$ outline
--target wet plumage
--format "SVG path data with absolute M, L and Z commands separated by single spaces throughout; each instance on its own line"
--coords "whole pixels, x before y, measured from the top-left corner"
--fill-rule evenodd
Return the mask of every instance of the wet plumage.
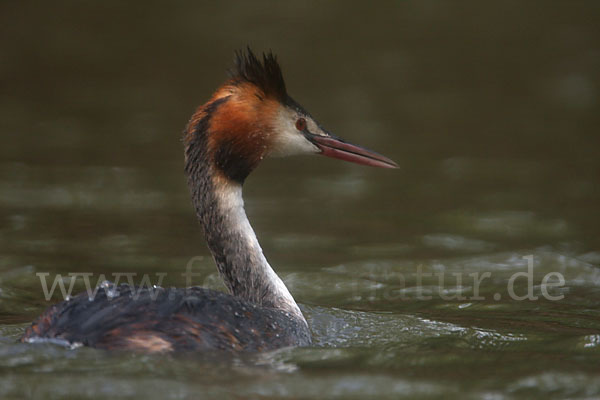
M 50 307 L 25 333 L 24 338 L 48 337 L 61 339 L 68 343 L 113 350 L 129 349 L 155 352 L 168 351 L 208 350 L 259 351 L 290 346 L 310 344 L 310 334 L 305 324 L 301 323 L 286 313 L 276 309 L 264 308 L 221 292 L 197 287 L 182 289 L 150 288 L 134 288 L 124 284 L 118 286 L 108 284 L 99 289 L 92 300 L 84 293 Z

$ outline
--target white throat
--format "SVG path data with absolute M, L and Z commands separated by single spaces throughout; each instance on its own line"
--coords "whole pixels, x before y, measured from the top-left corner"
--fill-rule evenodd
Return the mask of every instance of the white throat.
M 264 255 L 255 233 L 250 224 L 244 209 L 244 202 L 242 196 L 242 186 L 237 183 L 230 181 L 216 187 L 215 194 L 217 207 L 222 218 L 223 228 L 226 237 L 239 242 L 226 245 L 225 261 L 230 270 L 226 272 L 219 268 L 222 276 L 232 293 L 238 295 L 235 289 L 227 280 L 235 279 L 238 271 L 244 276 L 237 276 L 248 281 L 242 283 L 255 292 L 249 294 L 249 299 L 262 305 L 281 309 L 294 315 L 305 321 L 299 308 L 286 286 L 269 264 Z M 237 251 L 246 254 L 231 254 Z M 255 293 L 260 298 L 252 298 Z

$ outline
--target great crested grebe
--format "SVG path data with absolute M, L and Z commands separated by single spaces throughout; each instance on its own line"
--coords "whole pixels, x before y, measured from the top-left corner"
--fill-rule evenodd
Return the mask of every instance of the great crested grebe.
M 229 80 L 215 92 L 209 101 L 197 109 L 184 130 L 185 169 L 194 207 L 219 272 L 230 294 L 197 287 L 183 289 L 153 288 L 133 288 L 127 285 L 102 284 L 92 299 L 83 293 L 48 308 L 26 331 L 21 342 L 50 342 L 110 349 L 131 349 L 145 351 L 201 350 L 216 349 L 240 351 L 258 351 L 290 346 L 302 346 L 312 343 L 309 327 L 293 297 L 267 261 L 244 211 L 242 184 L 250 172 L 267 156 L 285 156 L 295 154 L 318 154 L 375 167 L 398 168 L 392 160 L 364 148 L 347 143 L 326 131 L 297 103 L 287 94 L 281 70 L 273 53 L 263 54 L 261 61 L 249 50 L 236 53 L 235 68 Z

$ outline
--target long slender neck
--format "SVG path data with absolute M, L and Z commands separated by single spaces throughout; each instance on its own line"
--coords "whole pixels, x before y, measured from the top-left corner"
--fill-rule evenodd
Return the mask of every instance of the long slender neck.
M 282 281 L 268 263 L 245 213 L 241 184 L 223 176 L 206 153 L 206 130 L 209 116 L 206 116 L 188 131 L 186 139 L 186 170 L 193 203 L 204 231 L 207 242 L 221 276 L 230 292 L 236 296 L 262 306 L 280 309 L 306 322 L 292 296 Z

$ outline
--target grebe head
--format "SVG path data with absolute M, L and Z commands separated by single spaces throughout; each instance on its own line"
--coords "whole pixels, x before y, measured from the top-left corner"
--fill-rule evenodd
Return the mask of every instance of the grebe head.
M 191 126 L 206 118 L 207 154 L 212 156 L 214 165 L 225 177 L 238 182 L 243 182 L 247 175 L 266 157 L 272 156 L 277 157 L 298 154 L 319 154 L 364 165 L 386 168 L 398 168 L 397 164 L 388 158 L 365 148 L 348 143 L 327 131 L 301 106 L 288 95 L 282 73 L 276 58 L 272 53 L 263 54 L 261 61 L 254 55 L 251 50 L 236 52 L 235 66 L 230 78 L 213 96 L 204 106 L 200 107 L 190 122 Z M 190 135 L 185 136 L 186 145 L 190 144 Z

